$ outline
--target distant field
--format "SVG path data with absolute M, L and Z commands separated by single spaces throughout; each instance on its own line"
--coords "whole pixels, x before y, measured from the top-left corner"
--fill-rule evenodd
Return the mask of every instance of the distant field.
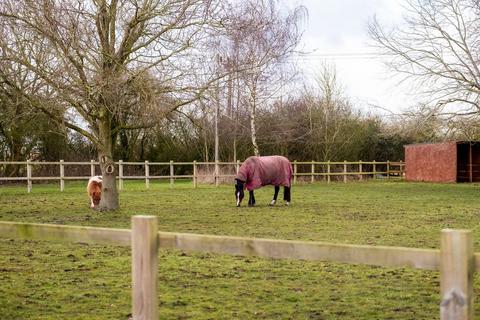
M 101 213 L 90 210 L 84 183 L 69 183 L 61 194 L 57 185 L 35 185 L 31 194 L 26 194 L 26 187 L 0 187 L 0 220 L 129 228 L 131 215 L 138 214 L 158 215 L 160 231 L 182 232 L 299 240 L 313 240 L 343 243 L 438 248 L 440 230 L 444 228 L 464 228 L 474 231 L 476 251 L 480 251 L 480 186 L 476 184 L 434 184 L 391 181 L 383 182 L 305 184 L 294 186 L 291 206 L 268 207 L 274 188 L 264 188 L 256 192 L 257 208 L 235 208 L 233 186 L 202 186 L 194 190 L 190 183 L 176 183 L 172 190 L 167 183 L 152 183 L 148 192 L 141 182 L 127 182 L 120 196 L 121 210 L 114 213 Z M 439 278 L 437 272 L 286 260 L 276 260 L 187 253 L 176 251 L 161 251 L 159 255 L 159 310 L 162 319 L 439 319 Z M 70 245 L 47 242 L 20 241 L 0 238 L 0 319 L 128 319 L 130 315 L 130 250 L 112 246 Z M 478 274 L 475 279 L 475 296 L 480 295 Z M 480 317 L 480 304 L 476 297 L 475 315 Z

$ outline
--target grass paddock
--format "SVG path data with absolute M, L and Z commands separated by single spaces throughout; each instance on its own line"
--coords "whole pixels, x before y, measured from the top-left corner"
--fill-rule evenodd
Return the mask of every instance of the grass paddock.
M 441 228 L 471 229 L 474 234 L 475 247 L 480 249 L 480 186 L 476 184 L 434 184 L 391 181 L 352 183 L 323 183 L 295 185 L 292 190 L 292 205 L 268 207 L 274 188 L 266 187 L 256 191 L 257 207 L 235 208 L 234 186 L 200 186 L 195 190 L 189 182 L 176 183 L 171 190 L 168 183 L 151 182 L 149 191 L 141 182 L 127 182 L 120 195 L 121 209 L 116 212 L 102 213 L 90 210 L 84 182 L 67 182 L 65 192 L 60 193 L 58 185 L 34 185 L 32 194 L 27 194 L 25 186 L 0 186 L 0 220 L 125 228 L 130 228 L 130 216 L 137 214 L 158 215 L 159 230 L 163 231 L 300 240 L 311 240 L 341 243 L 400 246 L 438 249 Z M 161 319 L 439 319 L 439 272 L 415 270 L 408 268 L 387 268 L 294 260 L 279 260 L 161 250 L 159 254 L 159 311 Z M 130 318 L 131 262 L 129 249 L 112 246 L 58 243 L 42 241 L 23 241 L 0 238 L 0 312 L 2 319 L 124 319 Z M 480 276 L 475 275 L 475 315 L 480 316 L 478 301 Z

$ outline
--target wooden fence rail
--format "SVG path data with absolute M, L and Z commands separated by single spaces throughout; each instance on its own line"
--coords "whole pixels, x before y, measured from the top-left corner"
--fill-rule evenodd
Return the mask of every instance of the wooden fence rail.
M 149 188 L 151 180 L 168 179 L 172 188 L 176 179 L 192 179 L 193 186 L 197 187 L 200 178 L 214 177 L 215 185 L 219 185 L 220 178 L 233 178 L 238 170 L 241 162 L 182 162 L 171 161 L 167 162 L 125 162 L 121 160 L 115 163 L 118 169 L 118 184 L 119 190 L 123 190 L 124 180 L 145 180 L 145 188 Z M 60 191 L 64 191 L 66 180 L 87 180 L 96 173 L 99 163 L 93 160 L 89 162 L 66 162 L 61 160 L 57 162 L 33 162 L 29 161 L 17 162 L 0 161 L 0 182 L 27 181 L 27 191 L 32 192 L 32 181 L 60 181 Z M 296 184 L 301 177 L 307 181 L 314 182 L 320 178 L 330 183 L 333 178 L 343 177 L 343 182 L 347 182 L 349 177 L 357 177 L 360 181 L 365 176 L 373 178 L 383 176 L 387 178 L 394 177 L 402 178 L 405 170 L 405 165 L 403 161 L 393 162 L 389 161 L 383 162 L 370 161 L 342 162 L 323 162 L 311 161 L 307 162 L 293 161 L 293 183 Z M 33 168 L 42 166 L 59 166 L 59 176 L 34 176 Z M 4 176 L 2 168 L 9 165 L 26 166 L 25 176 L 10 177 Z M 66 166 L 90 166 L 90 176 L 66 176 Z M 228 167 L 231 173 L 221 174 L 218 170 L 214 170 L 212 174 L 202 174 L 198 172 L 201 165 L 213 167 Z M 142 175 L 124 175 L 126 166 L 143 166 Z M 169 175 L 151 175 L 152 167 L 163 167 L 168 170 Z M 179 175 L 175 174 L 175 166 L 189 166 L 188 173 Z
M 20 239 L 107 244 L 132 247 L 132 312 L 134 320 L 144 320 L 158 319 L 157 266 L 158 261 L 157 256 L 159 249 L 176 249 L 180 250 L 273 258 L 296 259 L 394 267 L 407 267 L 430 270 L 440 270 L 441 293 L 440 320 L 473 320 L 473 271 L 480 271 L 480 254 L 473 252 L 472 232 L 465 230 L 442 229 L 440 250 L 397 247 L 338 244 L 320 242 L 278 240 L 163 232 L 157 232 L 157 218 L 153 216 L 133 216 L 132 221 L 132 230 L 56 225 L 9 222 L 0 222 L 0 237 Z

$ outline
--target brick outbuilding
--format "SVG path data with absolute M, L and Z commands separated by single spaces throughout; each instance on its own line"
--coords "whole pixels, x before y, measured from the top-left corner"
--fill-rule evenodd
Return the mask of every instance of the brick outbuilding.
M 411 181 L 446 182 L 452 183 L 459 182 L 480 182 L 480 141 L 457 141 L 451 142 L 424 144 L 414 144 L 405 146 L 405 158 L 406 180 Z

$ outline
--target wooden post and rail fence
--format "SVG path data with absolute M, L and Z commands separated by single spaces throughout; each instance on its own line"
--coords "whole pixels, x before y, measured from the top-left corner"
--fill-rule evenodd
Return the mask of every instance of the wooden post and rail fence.
M 198 187 L 198 181 L 202 178 L 213 177 L 214 184 L 218 186 L 220 178 L 233 178 L 241 165 L 241 161 L 231 162 L 176 162 L 172 161 L 166 162 L 125 162 L 121 160 L 115 163 L 118 170 L 117 178 L 119 190 L 123 189 L 125 180 L 145 180 L 145 189 L 149 189 L 151 180 L 168 180 L 172 188 L 176 179 L 191 179 L 194 187 Z M 405 170 L 405 165 L 403 161 L 393 162 L 389 161 L 381 162 L 372 161 L 340 162 L 329 161 L 325 162 L 312 161 L 306 162 L 292 161 L 293 183 L 297 184 L 299 180 L 314 182 L 321 179 L 329 183 L 334 179 L 341 181 L 342 176 L 344 184 L 348 182 L 349 178 L 356 178 L 361 181 L 366 177 L 374 178 L 383 177 L 387 178 L 394 177 L 402 178 Z M 93 160 L 89 162 L 66 162 L 61 160 L 57 162 L 44 162 L 20 161 L 14 162 L 0 161 L 0 182 L 14 182 L 27 181 L 27 192 L 32 192 L 32 181 L 60 181 L 60 191 L 65 190 L 65 180 L 87 180 L 96 174 L 99 163 Z M 66 176 L 66 166 L 90 166 L 90 175 L 72 176 Z M 59 174 L 55 176 L 42 176 L 34 175 L 34 167 L 59 166 Z M 12 177 L 4 176 L 2 168 L 13 165 L 20 166 L 26 166 L 25 175 Z M 227 174 L 221 174 L 217 168 L 212 174 L 199 173 L 199 166 L 218 168 L 226 168 Z M 129 166 L 142 167 L 142 175 L 125 175 L 125 169 Z M 164 175 L 151 175 L 152 168 L 162 167 L 170 174 Z M 175 174 L 175 166 L 187 167 L 188 174 Z
M 0 237 L 12 239 L 45 240 L 128 246 L 132 248 L 132 314 L 134 320 L 158 320 L 158 293 L 157 289 L 158 249 L 175 249 L 179 250 L 281 259 L 295 259 L 353 264 L 360 264 L 390 267 L 407 267 L 419 269 L 440 271 L 440 288 L 441 302 L 439 308 L 440 320 L 473 320 L 473 273 L 480 270 L 480 253 L 474 253 L 472 232 L 467 230 L 458 230 L 446 229 L 441 231 L 440 249 L 425 249 L 397 247 L 338 244 L 315 242 L 265 239 L 164 232 L 158 232 L 157 216 L 132 216 L 132 229 L 119 229 L 10 222 L 0 222 Z

